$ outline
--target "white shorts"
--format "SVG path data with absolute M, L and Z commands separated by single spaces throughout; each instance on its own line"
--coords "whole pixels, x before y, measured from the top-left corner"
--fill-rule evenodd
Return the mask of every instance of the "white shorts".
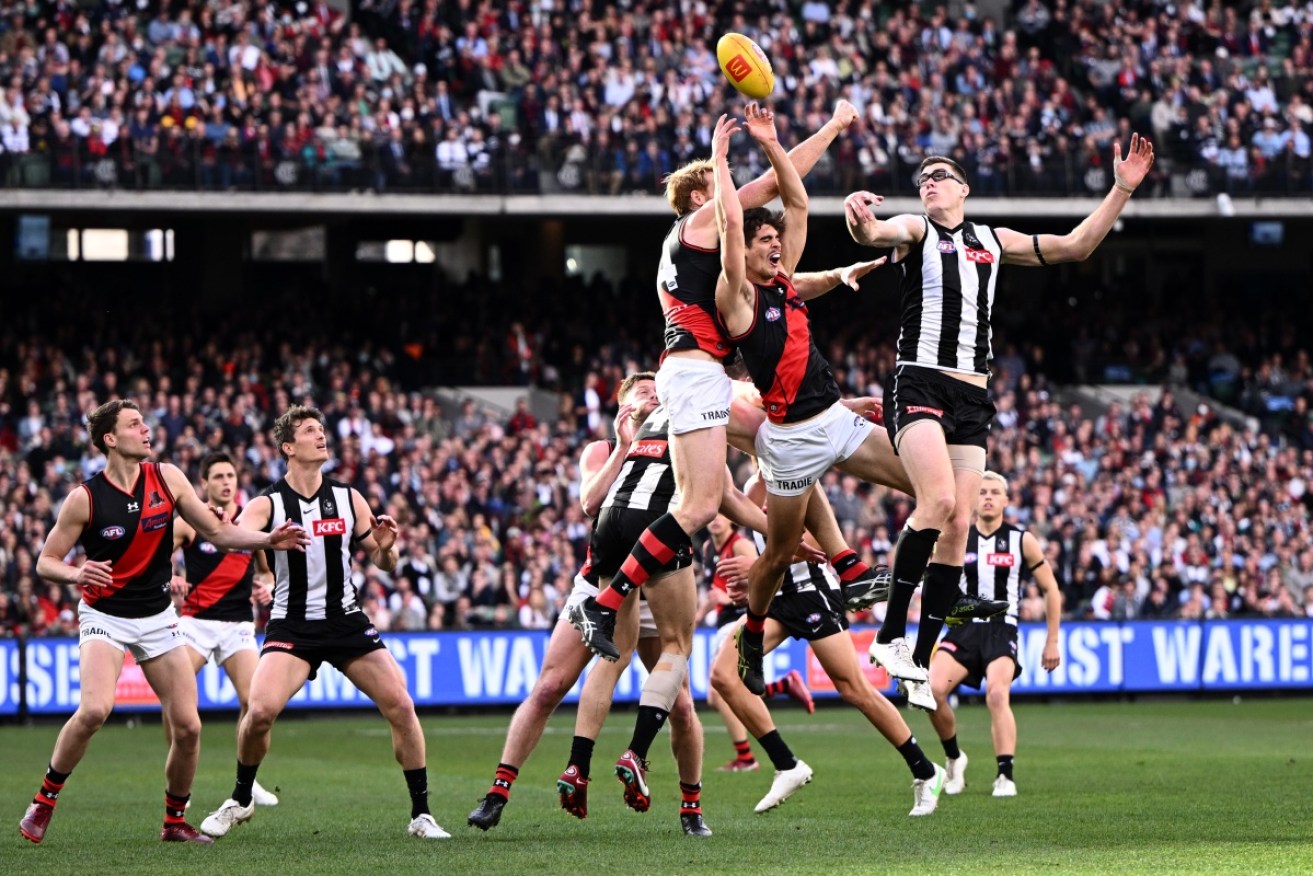
M 600 590 L 581 575 L 577 574 L 574 579 L 574 585 L 566 601 L 566 609 L 582 603 L 588 597 L 595 597 L 599 594 Z M 639 638 L 655 638 L 659 636 L 650 605 L 645 599 L 640 599 L 639 608 Z
M 656 387 L 659 399 L 668 414 L 670 435 L 678 435 L 713 427 L 727 425 L 733 396 L 732 382 L 721 363 L 678 357 L 668 357 L 661 365 L 656 376 Z
M 856 451 L 875 427 L 870 421 L 837 402 L 826 411 L 805 421 L 791 424 L 776 424 L 769 421 L 762 424 L 755 441 L 760 469 L 769 494 L 784 496 L 802 495 L 833 465 L 846 459 Z
M 207 620 L 185 615 L 180 618 L 180 629 L 189 646 L 208 661 L 212 659 L 216 665 L 221 666 L 232 656 L 243 651 L 249 651 L 258 655 L 258 648 L 255 636 L 255 626 L 253 621 L 229 621 Z
M 95 609 L 81 601 L 78 608 L 79 626 L 79 644 L 94 640 L 106 642 L 121 651 L 129 651 L 138 663 L 154 658 L 185 644 L 179 625 L 179 616 L 172 605 L 156 615 L 139 618 L 124 618 L 108 614 Z

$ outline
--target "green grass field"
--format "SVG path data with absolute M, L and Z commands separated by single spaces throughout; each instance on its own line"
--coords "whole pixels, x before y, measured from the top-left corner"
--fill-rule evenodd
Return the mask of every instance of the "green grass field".
M 984 706 L 962 708 L 959 739 L 972 760 L 965 794 L 943 800 L 935 816 L 911 820 L 910 776 L 900 758 L 852 711 L 833 703 L 813 715 L 782 708 L 776 714 L 786 741 L 815 768 L 816 779 L 773 813 L 754 815 L 751 808 L 769 786 L 770 771 L 733 775 L 711 772 L 731 751 L 715 713 L 703 712 L 707 730 L 706 819 L 717 835 L 704 841 L 687 838 L 679 831 L 677 782 L 665 737 L 653 749 L 653 811 L 640 815 L 625 809 L 609 765 L 627 743 L 633 712 L 616 713 L 598 744 L 588 819 L 580 823 L 557 808 L 554 781 L 568 754 L 573 712 L 563 709 L 520 777 L 500 826 L 485 834 L 465 825 L 465 816 L 487 789 L 510 715 L 426 716 L 433 812 L 454 839 L 427 843 L 404 836 L 409 811 L 403 780 L 391 758 L 386 726 L 378 716 L 289 718 L 279 725 L 260 780 L 283 800 L 211 847 L 161 845 L 163 743 L 158 724 L 106 726 L 68 784 L 45 842 L 37 847 L 20 838 L 15 824 L 39 783 L 57 727 L 0 727 L 0 793 L 9 826 L 0 831 L 0 874 L 175 873 L 189 874 L 418 873 L 742 874 L 1169 873 L 1313 873 L 1313 701 L 1304 698 L 1198 702 L 1021 704 L 1016 709 L 1021 736 L 1016 799 L 993 800 L 989 792 L 994 770 Z M 228 794 L 232 781 L 233 724 L 211 721 L 194 794 L 193 824 Z M 923 715 L 906 714 L 931 757 L 943 755 Z

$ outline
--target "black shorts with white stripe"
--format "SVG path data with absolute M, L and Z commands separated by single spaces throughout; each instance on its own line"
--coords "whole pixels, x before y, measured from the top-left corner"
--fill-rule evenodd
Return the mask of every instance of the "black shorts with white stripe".
M 897 454 L 898 433 L 912 423 L 922 420 L 933 420 L 941 425 L 948 445 L 987 447 L 987 439 L 996 410 L 987 389 L 952 377 L 933 368 L 903 365 L 896 368 L 885 382 L 884 424 Z
M 343 616 L 321 620 L 301 621 L 282 619 L 269 620 L 261 655 L 280 652 L 289 654 L 311 664 L 309 679 L 316 678 L 319 666 L 325 661 L 341 671 L 350 661 L 369 652 L 385 648 L 378 629 L 363 612 L 353 612 Z
M 849 629 L 849 622 L 839 596 L 831 590 L 828 594 L 816 589 L 808 589 L 803 591 L 781 592 L 772 600 L 768 616 L 781 624 L 792 638 L 807 641 L 820 640 Z

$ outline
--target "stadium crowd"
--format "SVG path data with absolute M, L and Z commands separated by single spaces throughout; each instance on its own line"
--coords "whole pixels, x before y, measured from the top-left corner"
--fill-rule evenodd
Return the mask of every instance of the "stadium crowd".
M 651 367 L 659 323 L 652 299 L 602 282 L 570 281 L 549 296 L 520 296 L 518 309 L 501 300 L 495 285 L 474 277 L 490 314 L 464 374 L 467 383 L 530 383 L 559 392 L 560 411 L 540 420 L 524 406 L 493 412 L 471 399 L 444 407 L 432 392 L 424 342 L 403 337 L 395 350 L 377 341 L 418 316 L 458 329 L 468 290 L 458 284 L 433 299 L 399 295 L 350 313 L 329 308 L 288 324 L 281 295 L 272 292 L 223 317 L 201 316 L 179 301 L 150 324 L 88 313 L 92 325 L 41 333 L 37 316 L 19 310 L 0 329 L 0 627 L 7 633 L 72 634 L 76 594 L 38 579 L 34 562 L 63 497 L 105 463 L 87 440 L 84 414 L 116 395 L 138 399 L 154 427 L 154 451 L 195 477 L 204 451 L 225 446 L 244 461 L 241 490 L 251 497 L 282 474 L 282 462 L 268 435 L 273 419 L 292 402 L 312 402 L 325 411 L 336 448 L 332 476 L 348 482 L 401 522 L 401 561 L 394 575 L 365 564 L 357 582 L 367 610 L 380 627 L 396 630 L 552 625 L 584 554 L 589 528 L 577 501 L 579 451 L 588 439 L 609 436 L 616 387 L 625 373 Z M 1016 519 L 1043 539 L 1064 592 L 1067 616 L 1092 618 L 1270 616 L 1313 613 L 1313 418 L 1313 365 L 1297 331 L 1270 334 L 1268 324 L 1233 322 L 1201 308 L 1197 326 L 1229 325 L 1230 347 L 1216 330 L 1143 338 L 1147 353 L 1132 360 L 1138 380 L 1168 388 L 1091 415 L 1057 401 L 1056 383 L 1127 366 L 1123 345 L 1026 340 L 1075 337 L 1046 312 L 1035 315 L 1048 330 L 1012 330 L 996 347 L 994 394 L 999 413 L 991 441 L 989 465 L 1011 479 Z M 818 304 L 812 319 L 842 388 L 852 395 L 877 395 L 893 359 L 892 325 L 853 316 L 859 292 Z M 867 562 L 882 562 L 911 507 L 908 497 L 831 474 L 824 483 L 842 525 Z M 1284 399 L 1285 417 L 1249 430 L 1222 418 L 1207 404 L 1185 411 L 1176 403 L 1172 386 L 1263 400 Z M 85 293 L 51 290 L 49 306 L 73 308 Z M 1028 618 L 1043 610 L 1034 593 L 1022 607 Z M 1169 322 L 1145 311 L 1141 327 Z M 741 481 L 750 463 L 740 456 L 733 463 Z M 570 320 L 587 305 L 598 320 Z
M 81 186 L 506 191 L 656 192 L 663 175 L 692 156 L 706 156 L 715 117 L 739 104 L 716 66 L 715 39 L 729 29 L 754 37 L 771 59 L 778 81 L 773 101 L 786 145 L 818 128 L 840 96 L 859 106 L 863 122 L 816 168 L 808 184 L 816 192 L 911 192 L 911 171 L 928 151 L 952 156 L 967 169 L 976 192 L 1070 194 L 1105 190 L 1112 142 L 1140 130 L 1159 144 L 1156 172 L 1144 194 L 1308 193 L 1313 108 L 1313 4 L 1291 2 L 1016 0 L 1001 21 L 983 15 L 968 1 L 954 18 L 944 5 L 856 0 L 738 4 L 684 0 L 550 0 L 494 2 L 418 0 L 357 0 L 349 17 L 324 2 L 194 0 L 82 3 L 0 2 L 0 173 L 8 186 Z M 760 154 L 741 143 L 741 173 L 755 174 Z

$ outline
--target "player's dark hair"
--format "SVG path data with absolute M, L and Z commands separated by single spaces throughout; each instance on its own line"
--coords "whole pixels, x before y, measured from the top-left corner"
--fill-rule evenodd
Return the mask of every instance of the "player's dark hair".
M 273 438 L 284 461 L 289 457 L 282 448 L 284 443 L 293 443 L 296 430 L 303 421 L 310 419 L 318 421 L 321 425 L 326 422 L 323 413 L 316 408 L 305 405 L 294 405 L 276 420 L 273 427 Z
M 769 225 L 782 235 L 787 230 L 783 211 L 774 211 L 764 207 L 745 209 L 743 218 L 744 226 L 744 238 L 746 243 L 750 245 L 761 227 Z
M 926 168 L 935 164 L 946 164 L 952 169 L 957 178 L 965 184 L 968 178 L 963 168 L 956 162 L 952 159 L 945 156 L 935 155 L 930 155 L 923 159 L 918 168 L 915 178 L 919 178 Z
M 237 466 L 230 454 L 225 451 L 211 451 L 204 456 L 200 464 L 200 472 L 202 480 L 207 480 L 211 469 L 214 465 L 221 463 L 227 463 L 232 465 L 236 470 Z
M 116 425 L 119 413 L 123 410 L 141 411 L 137 404 L 129 400 L 118 399 L 101 405 L 94 410 L 87 418 L 91 442 L 103 453 L 107 453 L 107 448 L 104 440 L 106 435 L 113 431 Z

